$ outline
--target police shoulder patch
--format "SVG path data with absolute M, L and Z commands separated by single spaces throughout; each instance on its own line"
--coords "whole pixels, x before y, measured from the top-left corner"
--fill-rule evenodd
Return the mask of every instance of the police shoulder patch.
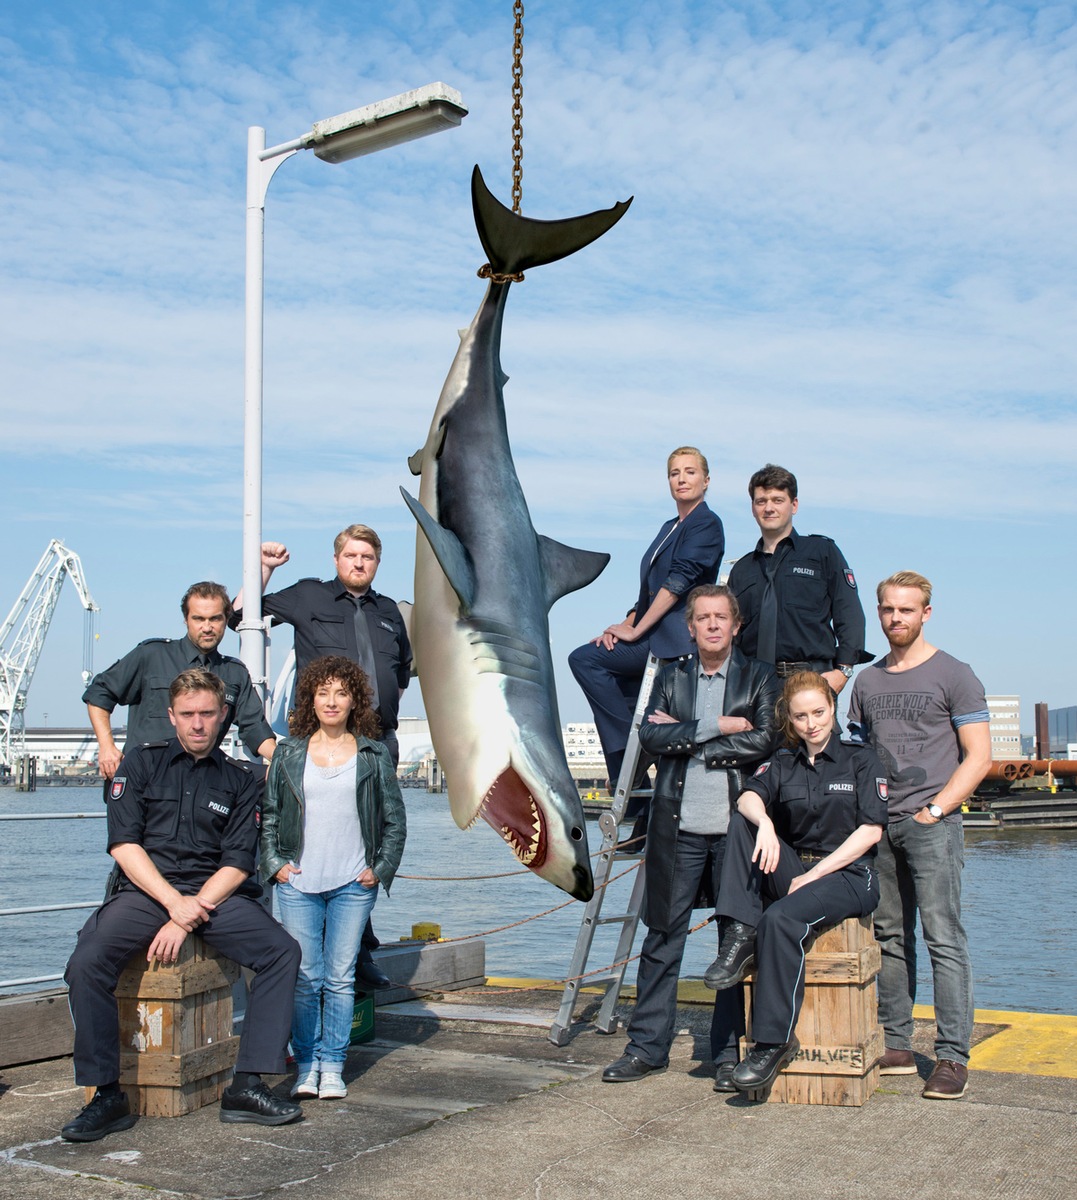
M 849 567 L 845 567 L 844 572 L 843 572 L 845 580 L 850 587 L 856 590 L 856 583 L 854 575 L 852 571 Z
M 768 760 L 760 765 L 754 773 L 753 777 L 759 777 L 765 774 L 771 766 L 771 762 Z
M 887 779 L 877 777 L 875 781 L 879 798 L 885 802 L 888 800 L 888 786 Z
M 123 796 L 126 786 L 126 777 L 122 777 L 116 776 L 112 781 L 109 793 L 110 800 L 118 800 Z

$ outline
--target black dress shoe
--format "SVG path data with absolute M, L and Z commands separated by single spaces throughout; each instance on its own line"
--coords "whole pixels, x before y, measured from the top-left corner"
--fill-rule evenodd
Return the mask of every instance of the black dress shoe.
M 722 1093 L 734 1093 L 738 1090 L 733 1081 L 733 1072 L 737 1064 L 730 1061 L 717 1064 L 713 1090 Z
M 730 921 L 723 931 L 717 956 L 704 973 L 703 982 L 709 989 L 723 990 L 741 982 L 754 966 L 756 933 L 755 928 L 738 921 Z
M 790 1042 L 783 1044 L 756 1045 L 749 1050 L 744 1060 L 737 1065 L 731 1076 L 733 1084 L 739 1091 L 748 1091 L 766 1088 L 772 1083 L 782 1069 L 795 1058 L 800 1048 L 799 1041 L 794 1037 Z
M 98 1092 L 87 1106 L 61 1129 L 61 1138 L 73 1142 L 89 1142 L 98 1140 L 112 1133 L 131 1128 L 138 1121 L 138 1116 L 131 1113 L 127 1093 L 117 1092 L 106 1096 Z
M 603 1070 L 602 1077 L 603 1082 L 627 1082 L 639 1080 L 651 1074 L 663 1072 L 667 1069 L 665 1065 L 656 1067 L 649 1064 L 634 1055 L 626 1054 Z
M 241 1089 L 227 1088 L 221 1097 L 220 1121 L 224 1123 L 252 1123 L 270 1126 L 284 1125 L 299 1120 L 302 1116 L 301 1106 L 295 1102 L 275 1096 L 263 1082 Z
M 394 986 L 393 982 L 377 965 L 367 945 L 362 945 L 357 959 L 355 977 L 356 986 L 362 990 L 386 989 Z
M 392 980 L 377 966 L 372 959 L 368 962 L 358 961 L 355 978 L 356 986 L 361 990 L 387 989 L 395 986 Z

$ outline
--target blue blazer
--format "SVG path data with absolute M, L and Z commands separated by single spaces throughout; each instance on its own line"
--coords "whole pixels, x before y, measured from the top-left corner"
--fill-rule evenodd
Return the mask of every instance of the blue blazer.
M 641 588 L 634 610 L 637 619 L 647 611 L 659 590 L 664 587 L 677 596 L 677 603 L 645 637 L 650 651 L 661 659 L 672 659 L 691 652 L 694 646 L 688 631 L 684 610 L 688 593 L 698 585 L 715 583 L 724 551 L 724 532 L 721 519 L 702 501 L 679 526 L 676 516 L 665 523 L 643 557 L 640 570 Z

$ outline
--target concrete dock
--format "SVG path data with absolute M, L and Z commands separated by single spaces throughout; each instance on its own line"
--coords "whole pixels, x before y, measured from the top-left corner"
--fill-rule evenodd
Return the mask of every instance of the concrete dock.
M 491 980 L 485 987 L 378 1008 L 375 1041 L 353 1048 L 346 1067 L 347 1100 L 304 1102 L 304 1121 L 281 1128 L 220 1124 L 216 1104 L 181 1119 L 142 1119 L 133 1129 L 84 1146 L 64 1143 L 57 1130 L 83 1103 L 67 1057 L 0 1072 L 0 1194 L 27 1200 L 134 1200 L 151 1192 L 190 1198 L 258 1197 L 395 1200 L 479 1197 L 494 1200 L 715 1196 L 752 1198 L 774 1192 L 810 1197 L 1071 1199 L 1077 1192 L 1077 1017 L 978 1012 L 969 1095 L 956 1102 L 924 1101 L 917 1076 L 889 1077 L 862 1109 L 759 1104 L 713 1092 L 706 1038 L 711 994 L 691 983 L 682 987 L 678 1034 L 668 1071 L 628 1085 L 602 1084 L 601 1068 L 623 1052 L 622 1035 L 603 1036 L 582 1022 L 565 1048 L 554 1047 L 545 1037 L 561 994 L 526 981 Z M 916 1048 L 922 1076 L 930 1071 L 931 1011 L 918 1009 Z M 583 997 L 578 1017 L 597 1009 L 597 998 Z M 271 1080 L 285 1093 L 290 1079 Z

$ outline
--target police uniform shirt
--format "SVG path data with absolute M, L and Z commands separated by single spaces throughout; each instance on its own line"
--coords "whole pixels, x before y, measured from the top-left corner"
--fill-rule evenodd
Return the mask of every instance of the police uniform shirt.
M 761 796 L 779 837 L 795 850 L 826 855 L 837 849 L 861 824 L 887 825 L 887 778 L 873 750 L 865 745 L 846 743 L 833 736 L 824 749 L 816 754 L 814 765 L 809 761 L 802 744 L 795 749 L 783 749 L 759 767 L 743 788 Z
M 824 670 L 840 664 L 853 666 L 872 658 L 864 653 L 865 619 L 853 573 L 833 540 L 820 535 L 799 535 L 795 529 L 775 547 L 775 590 L 777 605 L 776 662 L 809 662 L 826 664 Z M 730 571 L 728 585 L 736 596 L 741 612 L 741 628 L 736 640 L 741 651 L 750 658 L 757 655 L 760 610 L 770 555 L 764 554 L 762 538 L 753 552 L 738 559 Z
M 412 653 L 402 617 L 394 601 L 370 589 L 361 597 L 353 597 L 337 577 L 327 582 L 309 577 L 281 591 L 263 596 L 263 613 L 293 626 L 297 674 L 315 659 L 325 655 L 341 655 L 363 667 L 362 655 L 356 639 L 356 617 L 360 612 L 365 618 L 374 663 L 378 715 L 385 730 L 397 728 L 400 693 L 410 682 Z
M 194 894 L 220 867 L 233 867 L 253 877 L 258 836 L 258 811 L 261 789 L 250 768 L 224 755 L 218 748 L 197 761 L 175 739 L 138 746 L 126 754 L 107 792 L 108 850 L 119 844 L 140 844 L 164 878 L 184 894 Z M 249 878 L 239 889 L 244 895 L 261 894 L 258 884 Z M 135 886 L 124 878 L 124 887 Z
M 237 658 L 221 655 L 216 649 L 204 653 L 187 636 L 177 640 L 164 638 L 146 640 L 92 680 L 83 695 L 82 701 L 110 712 L 120 705 L 128 706 L 126 745 L 133 747 L 142 743 L 169 740 L 175 732 L 168 715 L 170 684 L 182 671 L 192 668 L 204 668 L 220 678 L 225 685 L 226 714 L 221 726 L 217 744 L 222 741 L 233 721 L 237 723 L 243 743 L 255 754 L 264 741 L 274 736 L 245 665 Z

